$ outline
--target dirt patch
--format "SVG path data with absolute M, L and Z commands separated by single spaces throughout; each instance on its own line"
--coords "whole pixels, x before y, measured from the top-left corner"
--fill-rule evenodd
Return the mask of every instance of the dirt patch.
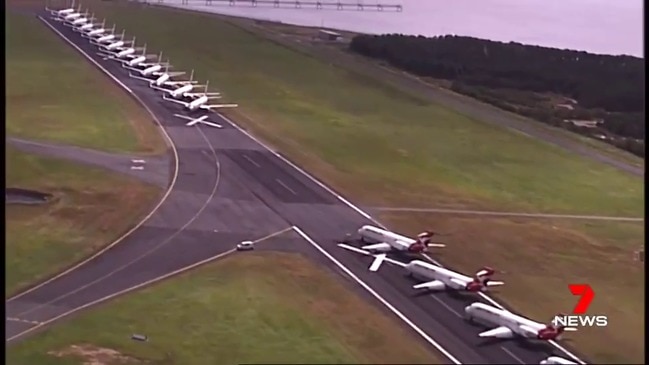
M 83 359 L 83 365 L 105 365 L 128 364 L 143 364 L 143 362 L 135 358 L 121 354 L 119 351 L 87 344 L 83 344 L 81 345 L 72 345 L 63 350 L 57 351 L 51 351 L 47 353 L 57 357 L 75 357 Z

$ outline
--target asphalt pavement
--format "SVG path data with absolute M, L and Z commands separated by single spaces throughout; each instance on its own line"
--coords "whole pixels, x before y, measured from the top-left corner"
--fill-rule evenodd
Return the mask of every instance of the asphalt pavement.
M 146 222 L 120 243 L 74 270 L 6 302 L 6 340 L 16 341 L 26 337 L 25 330 L 45 325 L 79 309 L 98 303 L 111 295 L 230 249 L 241 240 L 256 239 L 296 226 L 401 313 L 462 363 L 495 363 L 502 364 L 537 363 L 551 354 L 563 355 L 548 344 L 525 341 L 484 341 L 476 335 L 485 329 L 468 324 L 460 317 L 464 306 L 478 300 L 477 296 L 446 293 L 418 296 L 411 288 L 412 282 L 398 269 L 386 264 L 376 273 L 368 272 L 369 260 L 337 247 L 336 241 L 365 224 L 373 224 L 370 220 L 217 114 L 210 112 L 210 120 L 224 126 L 220 129 L 198 124 L 190 126 L 172 114 L 181 112 L 181 106 L 168 103 L 141 81 L 128 78 L 126 71 L 113 61 L 104 61 L 95 55 L 96 48 L 67 28 L 51 21 L 52 25 L 139 96 L 160 121 L 176 146 L 178 157 L 178 173 L 169 195 L 159 208 Z M 269 239 L 265 247 L 300 252 L 349 278 L 338 266 L 293 231 Z M 349 286 L 378 305 L 378 301 L 354 281 L 347 280 Z M 424 340 L 422 335 L 413 331 L 413 335 Z M 399 321 L 392 311 L 385 311 Z

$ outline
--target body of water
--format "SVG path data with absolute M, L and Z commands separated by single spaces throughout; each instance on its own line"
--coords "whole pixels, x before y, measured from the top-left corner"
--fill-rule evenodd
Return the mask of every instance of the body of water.
M 316 26 L 367 33 L 398 33 L 431 36 L 451 34 L 469 36 L 501 41 L 510 41 L 566 49 L 573 49 L 602 54 L 627 54 L 643 58 L 643 0 L 384 0 L 385 4 L 403 4 L 403 12 L 350 11 L 320 10 L 312 8 L 293 9 L 262 6 L 255 8 L 243 6 L 230 7 L 224 2 L 213 1 L 213 5 L 205 5 L 205 1 L 189 0 L 191 5 L 181 5 L 181 0 L 164 0 L 162 4 L 209 12 L 309 26 Z M 365 4 L 375 4 L 377 0 L 364 0 Z

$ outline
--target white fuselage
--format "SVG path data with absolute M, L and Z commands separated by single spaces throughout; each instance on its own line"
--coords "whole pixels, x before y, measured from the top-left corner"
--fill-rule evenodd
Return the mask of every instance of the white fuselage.
M 551 356 L 541 361 L 540 364 L 544 365 L 547 364 L 554 364 L 573 365 L 577 365 L 577 363 L 563 358 L 555 356 Z
M 190 84 L 186 84 L 174 90 L 170 93 L 171 96 L 175 98 L 179 98 L 183 96 L 187 93 L 192 91 L 194 87 L 194 85 Z
M 76 9 L 70 8 L 66 9 L 60 10 L 55 13 L 56 15 L 61 17 L 67 14 L 73 13 Z
M 151 66 L 143 70 L 141 73 L 144 76 L 148 76 L 152 74 L 161 70 L 162 68 L 162 66 L 158 64 Z
M 135 51 L 136 50 L 131 47 L 129 47 L 119 52 L 115 55 L 117 58 L 121 58 L 125 57 L 134 53 Z
M 85 17 L 81 17 L 76 19 L 71 22 L 72 25 L 75 26 L 81 25 L 89 22 L 89 19 Z
M 196 110 L 202 106 L 204 104 L 208 102 L 209 98 L 206 96 L 202 96 L 191 102 L 187 105 L 187 108 L 192 111 L 195 110 Z
M 103 28 L 99 28 L 99 29 L 90 30 L 87 34 L 89 36 L 98 36 L 102 34 L 107 30 Z
M 406 250 L 413 244 L 417 242 L 412 239 L 398 234 L 390 231 L 385 230 L 369 225 L 365 225 L 358 230 L 358 234 L 365 240 L 369 240 L 374 241 L 380 243 L 385 243 L 389 244 L 392 249 L 401 250 Z
M 155 81 L 156 86 L 161 86 L 170 79 L 170 78 L 169 74 L 165 73 L 164 73 L 157 79 Z
M 65 15 L 63 19 L 66 21 L 73 21 L 73 20 L 81 17 L 83 15 L 80 13 L 71 13 L 66 15 Z
M 114 34 L 109 34 L 107 35 L 101 36 L 101 37 L 97 39 L 98 44 L 99 43 L 103 43 L 111 41 L 116 38 Z
M 94 25 L 91 23 L 87 23 L 82 25 L 77 28 L 80 31 L 87 31 L 93 28 Z
M 111 50 L 116 49 L 122 47 L 125 43 L 122 41 L 116 41 L 118 42 L 114 42 L 107 45 L 105 47 L 107 50 Z
M 138 65 L 146 61 L 146 57 L 144 56 L 138 56 L 129 61 L 127 64 L 129 67 L 133 67 Z
M 521 325 L 537 331 L 547 328 L 545 324 L 539 323 L 517 315 L 505 310 L 500 309 L 478 302 L 476 302 L 466 307 L 465 310 L 466 315 L 474 320 L 488 324 L 507 327 L 513 332 L 525 337 L 527 337 L 527 334 L 521 330 Z
M 406 270 L 415 277 L 425 280 L 437 280 L 442 282 L 447 286 L 454 289 L 464 289 L 468 283 L 472 282 L 473 279 L 464 275 L 421 260 L 413 260 L 405 266 Z

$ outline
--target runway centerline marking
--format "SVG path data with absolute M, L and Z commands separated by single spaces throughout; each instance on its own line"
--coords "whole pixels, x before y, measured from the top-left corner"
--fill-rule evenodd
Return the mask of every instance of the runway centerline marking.
M 103 254 L 121 242 L 127 237 L 139 228 L 155 214 L 167 199 L 173 190 L 177 181 L 179 170 L 179 159 L 177 149 L 172 139 L 160 121 L 155 114 L 142 99 L 129 88 L 85 52 L 73 42 L 60 32 L 47 21 L 43 17 L 37 17 L 52 30 L 89 60 L 114 81 L 123 88 L 143 106 L 152 117 L 162 132 L 172 150 L 174 158 L 174 170 L 171 182 L 166 192 L 158 203 L 147 216 L 120 237 L 108 245 L 89 257 L 66 270 L 6 300 L 6 304 L 25 295 L 59 278 L 64 276 Z
M 192 264 L 155 278 L 131 287 L 106 296 L 54 317 L 48 320 L 41 322 L 34 326 L 7 339 L 6 342 L 9 342 L 37 329 L 62 318 L 91 306 L 95 305 L 110 299 L 166 279 L 183 273 L 210 262 L 224 257 L 236 252 L 236 248 L 234 248 L 229 250 Z M 270 234 L 252 241 L 253 243 L 257 244 L 287 232 L 293 230 L 293 227 L 288 227 L 284 229 Z
M 444 307 L 452 313 L 457 317 L 463 319 L 463 316 L 456 312 L 455 310 L 445 303 L 443 301 L 433 294 L 427 296 L 434 298 L 432 299 L 434 299 Z
M 297 195 L 297 193 L 282 181 L 278 178 L 276 178 L 275 181 L 283 187 L 290 192 L 295 195 Z
M 28 320 L 19 318 L 11 317 L 6 317 L 6 320 L 16 322 L 26 323 L 30 324 L 37 325 L 41 324 L 43 322 Z
M 519 357 L 514 354 L 509 350 L 503 346 L 500 346 L 502 350 L 510 356 L 517 361 L 522 364 L 527 364 L 519 358 Z
M 247 156 L 248 155 L 243 154 L 243 157 L 247 160 L 252 164 L 259 168 L 261 166 L 254 161 L 254 160 Z

